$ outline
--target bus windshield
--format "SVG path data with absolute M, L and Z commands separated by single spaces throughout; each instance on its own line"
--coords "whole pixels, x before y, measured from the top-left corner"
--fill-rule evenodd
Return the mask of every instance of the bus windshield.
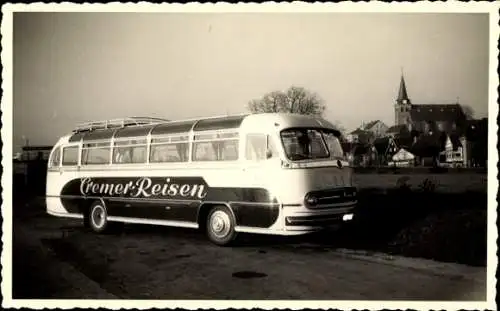
M 339 140 L 333 131 L 318 129 L 296 128 L 294 129 L 288 129 L 281 132 L 281 138 L 286 155 L 290 160 L 294 161 L 299 160 L 314 159 L 343 158 L 343 151 Z

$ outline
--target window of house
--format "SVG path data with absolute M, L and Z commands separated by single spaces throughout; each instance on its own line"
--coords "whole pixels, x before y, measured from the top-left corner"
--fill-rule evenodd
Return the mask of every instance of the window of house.
M 63 152 L 62 165 L 69 166 L 77 165 L 78 163 L 78 155 L 79 147 L 77 146 L 69 146 L 63 148 Z

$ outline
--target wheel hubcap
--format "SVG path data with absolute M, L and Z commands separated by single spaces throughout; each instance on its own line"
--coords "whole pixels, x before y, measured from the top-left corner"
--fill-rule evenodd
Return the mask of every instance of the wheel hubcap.
M 219 237 L 217 238 L 222 238 L 228 235 L 229 231 L 230 231 L 231 225 L 230 219 L 228 214 L 222 211 L 217 211 L 212 214 L 210 221 L 211 230 L 215 236 Z
M 93 211 L 92 213 L 92 217 L 94 225 L 98 228 L 100 228 L 104 225 L 105 219 L 105 212 L 103 207 L 101 206 L 96 206 Z

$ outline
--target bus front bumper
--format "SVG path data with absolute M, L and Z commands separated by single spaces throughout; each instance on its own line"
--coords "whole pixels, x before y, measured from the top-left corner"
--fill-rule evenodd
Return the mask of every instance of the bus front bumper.
M 344 214 L 322 215 L 300 216 L 289 216 L 285 217 L 285 223 L 287 227 L 294 226 L 314 226 L 333 225 L 352 220 L 355 214 L 351 213 L 346 213 Z
M 343 206 L 341 207 L 331 208 L 315 211 L 308 211 L 288 213 L 284 213 L 284 223 L 286 231 L 313 231 L 317 229 L 321 229 L 327 227 L 335 226 L 344 224 L 344 223 L 352 221 L 355 216 L 354 211 L 355 206 Z

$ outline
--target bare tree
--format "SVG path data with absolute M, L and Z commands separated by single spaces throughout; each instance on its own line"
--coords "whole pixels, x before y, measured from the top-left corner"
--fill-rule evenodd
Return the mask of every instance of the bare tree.
M 341 133 L 342 137 L 340 138 L 345 139 L 346 132 L 346 128 L 344 127 L 340 121 L 336 120 L 332 122 L 331 122 L 337 130 Z
M 321 116 L 326 108 L 323 102 L 316 94 L 310 92 L 302 87 L 292 86 L 284 92 L 282 91 L 275 91 L 266 94 L 260 99 L 250 101 L 247 108 L 253 113 L 278 112 L 285 112 Z
M 468 120 L 472 120 L 474 117 L 474 111 L 470 106 L 464 105 L 466 106 L 462 106 L 462 109 L 465 115 Z

